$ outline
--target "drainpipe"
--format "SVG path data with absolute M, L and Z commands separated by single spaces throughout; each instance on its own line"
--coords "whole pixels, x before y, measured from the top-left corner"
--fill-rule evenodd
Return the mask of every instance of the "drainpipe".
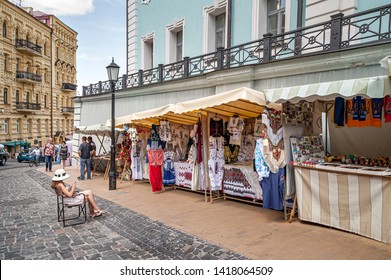
M 231 47 L 232 31 L 232 0 L 227 0 L 227 47 L 225 48 L 229 48 Z
M 51 51 L 50 60 L 51 70 L 50 75 L 51 73 L 50 86 L 50 100 L 51 98 L 50 107 L 50 133 L 52 140 L 54 135 L 53 132 L 53 26 L 51 27 L 50 40 L 50 47 Z

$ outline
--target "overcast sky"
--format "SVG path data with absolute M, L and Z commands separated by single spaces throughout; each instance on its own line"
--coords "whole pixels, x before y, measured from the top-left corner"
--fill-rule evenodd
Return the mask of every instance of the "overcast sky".
M 112 56 L 120 67 L 120 75 L 126 73 L 126 0 L 22 0 L 22 6 L 27 6 L 45 13 L 54 15 L 78 33 L 77 66 L 78 92 L 82 93 L 82 87 L 94 83 L 107 80 L 106 66 L 110 64 Z M 14 4 L 19 4 L 19 0 L 11 0 Z

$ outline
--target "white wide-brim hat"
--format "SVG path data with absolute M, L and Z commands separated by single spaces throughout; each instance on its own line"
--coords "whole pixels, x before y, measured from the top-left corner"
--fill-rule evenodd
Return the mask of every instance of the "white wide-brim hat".
M 52 181 L 62 181 L 69 178 L 70 177 L 69 173 L 68 175 L 64 169 L 57 169 L 55 172 L 54 177 L 52 177 Z

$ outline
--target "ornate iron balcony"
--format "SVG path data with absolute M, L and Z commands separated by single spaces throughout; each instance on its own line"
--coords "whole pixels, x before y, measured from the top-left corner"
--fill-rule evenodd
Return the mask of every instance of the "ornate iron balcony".
M 77 87 L 77 85 L 69 83 L 62 83 L 62 88 L 60 88 L 64 91 L 76 91 Z
M 16 104 L 16 109 L 19 111 L 37 111 L 41 110 L 41 105 L 38 103 L 23 102 L 19 102 L 17 103 Z
M 20 80 L 18 81 L 31 82 L 41 82 L 42 80 L 42 76 L 34 73 L 25 72 L 17 71 L 16 75 L 16 79 Z
M 62 107 L 61 109 L 61 113 L 66 114 L 73 114 L 74 112 L 74 107 Z
M 42 53 L 42 47 L 29 41 L 22 39 L 16 39 L 15 43 L 16 49 L 21 51 L 26 52 L 37 55 L 41 55 Z
M 303 57 L 307 55 L 319 54 L 351 48 L 391 42 L 391 5 L 386 5 L 381 7 L 346 16 L 341 13 L 331 16 L 331 20 L 326 22 L 275 35 L 267 34 L 261 39 L 225 49 L 221 48 L 214 52 L 190 58 L 186 57 L 181 61 L 165 65 L 159 64 L 157 68 L 142 70 L 129 75 L 124 75 L 115 82 L 115 88 L 118 90 L 165 82 L 180 79 L 198 76 L 215 71 L 250 65 L 261 64 L 279 60 Z M 111 92 L 110 81 L 83 86 L 83 96 L 92 95 Z

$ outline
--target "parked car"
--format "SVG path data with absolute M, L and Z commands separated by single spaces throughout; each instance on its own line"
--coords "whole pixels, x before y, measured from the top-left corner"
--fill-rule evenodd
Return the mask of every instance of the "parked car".
M 25 149 L 17 156 L 17 161 L 20 162 L 25 162 L 23 161 L 29 162 L 33 157 L 34 156 L 30 155 L 31 150 Z M 40 152 L 39 159 L 39 161 L 42 162 L 44 162 L 44 157 L 43 157 Z
M 7 153 L 4 149 L 4 147 L 1 143 L 0 145 L 0 165 L 3 166 L 4 166 L 8 158 L 8 151 Z

